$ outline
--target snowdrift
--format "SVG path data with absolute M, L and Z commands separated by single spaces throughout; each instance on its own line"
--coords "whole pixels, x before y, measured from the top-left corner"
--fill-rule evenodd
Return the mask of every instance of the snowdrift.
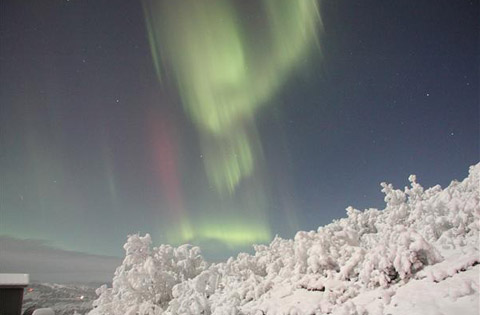
M 453 181 L 446 189 L 436 186 L 425 190 L 416 180 L 414 175 L 408 177 L 411 185 L 403 190 L 397 190 L 390 184 L 382 183 L 386 206 L 384 210 L 370 209 L 360 211 L 351 207 L 347 208 L 347 217 L 310 232 L 298 232 L 293 240 L 275 238 L 270 245 L 255 245 L 255 255 L 241 254 L 225 262 L 209 265 L 202 258 L 199 248 L 186 245 L 176 248 L 166 245 L 152 248 L 150 236 L 131 235 L 125 245 L 126 255 L 122 265 L 116 269 L 111 289 L 103 286 L 97 290 L 98 298 L 90 315 L 125 314 L 155 315 L 160 314 L 202 314 L 206 315 L 263 314 L 410 314 L 479 314 L 479 286 L 480 264 L 479 245 L 480 215 L 480 164 L 470 167 L 469 176 L 461 182 Z

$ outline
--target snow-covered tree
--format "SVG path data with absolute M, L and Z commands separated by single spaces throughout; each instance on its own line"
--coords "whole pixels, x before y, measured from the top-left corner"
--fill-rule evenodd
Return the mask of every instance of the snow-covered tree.
M 200 254 L 199 248 L 188 245 L 183 245 L 177 248 L 167 245 L 151 248 L 151 238 L 149 234 L 142 236 L 136 234 L 129 236 L 124 248 L 127 253 L 122 264 L 115 272 L 111 288 L 103 286 L 96 291 L 99 297 L 94 303 L 94 313 L 109 315 L 126 314 L 153 315 L 162 314 L 172 297 L 172 290 L 175 285 L 196 276 L 206 269 L 207 265 Z

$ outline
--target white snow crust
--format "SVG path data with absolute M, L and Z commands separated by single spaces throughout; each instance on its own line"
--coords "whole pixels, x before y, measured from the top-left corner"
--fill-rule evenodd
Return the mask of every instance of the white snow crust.
M 4 273 L 0 273 L 0 286 L 6 286 L 10 285 L 15 286 L 27 286 L 29 283 L 29 275 L 27 274 L 20 274 Z
M 398 314 L 420 315 L 479 314 L 479 290 L 480 262 L 479 246 L 480 216 L 480 164 L 470 167 L 468 178 L 460 182 L 454 181 L 443 191 L 439 185 L 425 190 L 416 180 L 415 175 L 409 176 L 410 186 L 401 191 L 390 184 L 381 183 L 386 205 L 384 210 L 370 209 L 360 211 L 351 207 L 347 207 L 347 217 L 310 232 L 298 232 L 292 241 L 276 237 L 270 245 L 255 245 L 255 255 L 241 254 L 222 263 L 208 264 L 202 258 L 199 248 L 187 245 L 176 248 L 166 245 L 152 248 L 150 236 L 131 235 L 125 245 L 126 255 L 122 265 L 116 270 L 111 289 L 103 286 L 97 290 L 98 298 L 90 315 L 137 314 L 142 315 L 177 314 L 232 315 L 239 314 L 262 315 L 333 314 L 337 315 Z

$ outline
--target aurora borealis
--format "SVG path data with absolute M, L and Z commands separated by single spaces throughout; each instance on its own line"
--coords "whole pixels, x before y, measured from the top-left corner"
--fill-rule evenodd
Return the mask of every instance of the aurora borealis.
M 16 239 L 44 240 L 56 248 L 92 254 L 122 256 L 122 245 L 129 233 L 151 233 L 155 244 L 167 243 L 177 245 L 187 242 L 200 245 L 208 260 L 216 260 L 250 250 L 253 243 L 267 244 L 277 235 L 290 238 L 299 230 L 311 230 L 342 216 L 350 204 L 360 209 L 384 204 L 379 183 L 386 180 L 401 188 L 413 172 L 424 186 L 439 183 L 446 187 L 450 178 L 464 178 L 469 165 L 478 162 L 479 143 L 478 86 L 478 2 L 416 2 L 279 0 L 212 0 L 144 1 L 79 0 L 38 2 L 2 0 L 0 28 L 0 235 Z
M 148 36 L 155 67 L 161 81 L 162 69 L 171 73 L 178 88 L 184 110 L 194 123 L 199 134 L 200 149 L 206 174 L 210 183 L 224 199 L 230 197 L 243 180 L 250 177 L 255 181 L 259 175 L 254 173 L 261 157 L 262 147 L 256 127 L 255 118 L 260 108 L 273 98 L 295 68 L 307 57 L 318 38 L 320 19 L 317 2 L 312 0 L 297 2 L 288 0 L 262 1 L 250 4 L 255 12 L 264 11 L 260 32 L 240 16 L 240 5 L 231 1 L 144 1 Z M 240 210 L 244 214 L 235 217 L 233 213 L 216 213 L 214 217 L 223 217 L 215 224 L 208 224 L 204 227 L 193 227 L 184 221 L 181 225 L 181 242 L 201 238 L 214 239 L 230 245 L 247 245 L 252 243 L 269 241 L 271 237 L 266 217 L 261 215 L 265 209 L 265 204 L 257 203 Z M 165 189 L 169 197 L 175 193 L 169 192 L 171 184 L 177 192 L 176 175 L 167 177 Z M 159 152 L 170 152 L 171 148 L 165 143 L 160 145 Z M 222 229 L 223 224 L 232 225 L 234 226 Z M 177 204 L 172 209 L 182 208 Z M 173 166 L 168 166 L 170 172 Z M 252 226 L 254 220 L 257 224 Z
M 318 42 L 320 19 L 317 2 L 310 0 L 305 1 L 269 0 L 251 4 L 256 12 L 264 10 L 263 25 L 250 25 L 248 20 L 242 20 L 233 1 L 145 1 L 145 13 L 147 20 L 148 36 L 155 65 L 160 76 L 162 71 L 159 60 L 164 60 L 166 68 L 173 72 L 185 110 L 196 125 L 199 132 L 206 173 L 209 179 L 218 191 L 232 193 L 244 178 L 252 175 L 261 147 L 254 122 L 257 111 L 276 95 L 275 94 L 298 64 L 307 58 L 314 43 Z

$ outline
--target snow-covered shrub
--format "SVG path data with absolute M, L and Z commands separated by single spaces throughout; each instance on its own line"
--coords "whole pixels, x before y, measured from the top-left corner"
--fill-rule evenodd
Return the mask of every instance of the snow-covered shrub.
M 151 315 L 162 314 L 172 297 L 172 289 L 177 284 L 195 277 L 206 269 L 207 265 L 200 254 L 199 248 L 188 245 L 183 245 L 177 248 L 167 245 L 151 248 L 151 238 L 149 234 L 142 236 L 137 234 L 129 236 L 124 248 L 126 252 L 126 256 L 122 264 L 115 272 L 111 288 L 103 286 L 96 291 L 99 297 L 94 303 L 96 314 L 132 314 Z
M 365 284 L 370 287 L 379 285 L 385 287 L 391 283 L 398 280 L 405 280 L 409 278 L 416 272 L 421 269 L 426 265 L 434 264 L 442 260 L 441 256 L 435 248 L 430 244 L 419 234 L 411 229 L 406 229 L 403 225 L 398 225 L 391 231 L 385 231 L 382 238 L 376 240 L 377 245 L 367 253 L 359 269 L 360 280 Z

